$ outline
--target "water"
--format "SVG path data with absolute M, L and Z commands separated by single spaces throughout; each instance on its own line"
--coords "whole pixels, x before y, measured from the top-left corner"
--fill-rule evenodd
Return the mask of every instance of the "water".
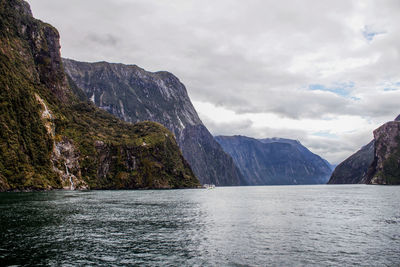
M 40 193 L 0 193 L 0 265 L 61 265 L 65 266 L 88 265 L 191 266 L 348 266 L 400 266 L 400 187 L 355 185 L 338 186 L 324 185 L 320 186 L 286 186 L 219 188 L 211 190 L 131 191 L 44 192 Z

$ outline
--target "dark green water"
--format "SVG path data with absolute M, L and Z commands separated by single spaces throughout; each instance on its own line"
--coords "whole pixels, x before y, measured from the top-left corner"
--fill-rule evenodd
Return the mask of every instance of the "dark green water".
M 50 265 L 57 266 L 96 265 L 113 266 L 126 265 L 149 266 L 347 266 L 400 266 L 400 187 L 354 185 L 330 186 L 287 186 L 219 188 L 212 190 L 129 191 L 50 192 L 34 193 L 0 193 L 0 265 Z

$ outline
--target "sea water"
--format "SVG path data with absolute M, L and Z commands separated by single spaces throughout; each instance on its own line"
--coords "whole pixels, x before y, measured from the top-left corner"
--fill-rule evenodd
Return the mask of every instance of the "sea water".
M 121 191 L 62 191 L 0 194 L 0 265 L 51 265 L 60 266 L 93 265 L 116 266 L 125 265 L 148 266 L 314 266 L 400 266 L 400 187 L 356 185 L 317 185 L 311 186 L 219 187 L 209 190 Z

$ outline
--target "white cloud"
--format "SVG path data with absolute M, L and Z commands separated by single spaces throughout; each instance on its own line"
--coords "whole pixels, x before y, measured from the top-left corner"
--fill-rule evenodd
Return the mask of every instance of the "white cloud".
M 298 119 L 285 117 L 271 113 L 248 113 L 238 114 L 233 111 L 220 106 L 216 106 L 209 103 L 195 101 L 194 104 L 204 122 L 215 135 L 242 135 L 251 136 L 257 138 L 276 137 L 289 138 L 299 140 L 313 152 L 326 157 L 333 163 L 338 163 L 369 142 L 373 138 L 371 129 L 378 128 L 379 124 L 368 119 L 357 116 L 345 115 L 331 115 L 324 118 L 316 119 Z
M 84 61 L 102 61 L 119 62 L 138 65 L 152 71 L 167 70 L 175 74 L 184 82 L 201 118 L 214 134 L 240 134 L 258 137 L 280 136 L 299 140 L 322 156 L 337 164 L 372 138 L 372 130 L 381 124 L 396 117 L 399 112 L 400 85 L 400 0 L 343 0 L 331 1 L 309 0 L 248 0 L 173 0 L 169 1 L 147 0 L 29 0 L 36 17 L 51 23 L 59 29 L 62 37 L 62 52 L 64 56 Z M 321 85 L 321 90 L 310 90 L 311 85 Z

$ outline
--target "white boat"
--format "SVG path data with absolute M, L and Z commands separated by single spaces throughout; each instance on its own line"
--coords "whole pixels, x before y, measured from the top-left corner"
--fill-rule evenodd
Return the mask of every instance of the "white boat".
M 213 184 L 205 184 L 204 183 L 203 188 L 208 189 L 215 189 L 215 185 Z

